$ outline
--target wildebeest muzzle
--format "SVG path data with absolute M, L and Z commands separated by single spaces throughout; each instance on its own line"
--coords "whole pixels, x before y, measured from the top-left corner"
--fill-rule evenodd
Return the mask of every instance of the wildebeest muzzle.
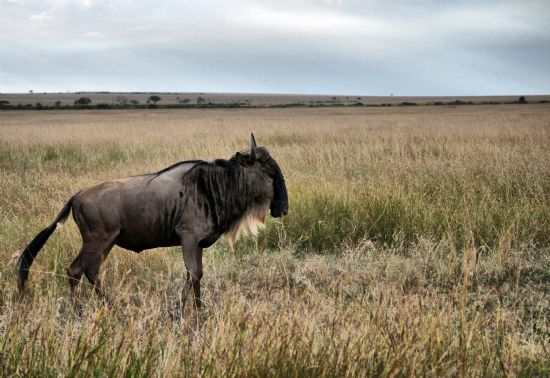
M 272 203 L 270 207 L 271 215 L 276 218 L 284 216 L 288 214 L 288 196 L 285 181 L 281 171 L 277 164 L 273 160 L 275 172 L 273 180 L 274 190 L 274 195 Z

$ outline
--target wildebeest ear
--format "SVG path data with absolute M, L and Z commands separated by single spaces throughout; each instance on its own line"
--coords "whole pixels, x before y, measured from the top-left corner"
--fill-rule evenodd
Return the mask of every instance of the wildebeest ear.
M 253 134 L 251 134 L 251 142 L 250 157 L 250 161 L 253 162 L 256 160 L 256 153 L 255 149 L 257 145 L 256 144 L 255 138 Z

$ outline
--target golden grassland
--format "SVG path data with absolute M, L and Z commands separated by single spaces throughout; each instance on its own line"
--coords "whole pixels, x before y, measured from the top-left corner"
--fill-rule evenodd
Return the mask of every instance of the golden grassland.
M 550 367 L 550 105 L 432 107 L 299 109 L 36 111 L 0 112 L 0 317 L 0 375 L 43 376 L 265 376 L 440 376 L 549 375 Z M 241 240 L 232 252 L 222 240 L 205 252 L 203 287 L 206 309 L 197 315 L 188 305 L 183 321 L 171 321 L 170 309 L 186 276 L 179 248 L 161 249 L 135 254 L 115 247 L 106 263 L 105 285 L 111 299 L 105 307 L 84 283 L 85 315 L 77 317 L 70 306 L 65 268 L 80 249 L 80 237 L 72 220 L 52 236 L 30 270 L 29 293 L 21 303 L 16 296 L 15 263 L 23 247 L 56 216 L 65 201 L 79 189 L 104 180 L 155 171 L 179 160 L 227 158 L 248 146 L 249 132 L 254 132 L 259 143 L 268 147 L 286 175 L 291 211 L 282 221 L 270 219 L 258 238 Z

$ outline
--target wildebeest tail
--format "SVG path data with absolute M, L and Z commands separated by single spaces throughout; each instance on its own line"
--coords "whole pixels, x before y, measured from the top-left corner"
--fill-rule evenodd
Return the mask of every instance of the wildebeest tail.
M 35 258 L 48 239 L 55 230 L 58 223 L 64 223 L 70 213 L 75 196 L 73 196 L 66 203 L 61 211 L 51 225 L 41 231 L 30 243 L 21 254 L 18 264 L 19 278 L 18 284 L 20 293 L 23 293 L 25 288 L 25 284 L 28 278 L 30 266 L 31 266 Z

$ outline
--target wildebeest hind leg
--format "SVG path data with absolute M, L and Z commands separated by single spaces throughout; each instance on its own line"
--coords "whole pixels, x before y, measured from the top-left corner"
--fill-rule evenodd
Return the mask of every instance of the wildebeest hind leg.
M 113 242 L 114 237 L 108 239 L 110 241 L 85 243 L 82 253 L 82 270 L 91 284 L 93 285 L 96 293 L 104 302 L 107 298 L 106 294 L 102 286 L 101 277 L 101 268 L 102 264 L 108 255 L 114 244 Z
M 82 259 L 82 250 L 69 266 L 66 271 L 67 273 L 71 294 L 73 305 L 75 309 L 78 313 L 81 313 L 81 308 L 79 302 L 80 282 L 83 272 L 81 263 Z

